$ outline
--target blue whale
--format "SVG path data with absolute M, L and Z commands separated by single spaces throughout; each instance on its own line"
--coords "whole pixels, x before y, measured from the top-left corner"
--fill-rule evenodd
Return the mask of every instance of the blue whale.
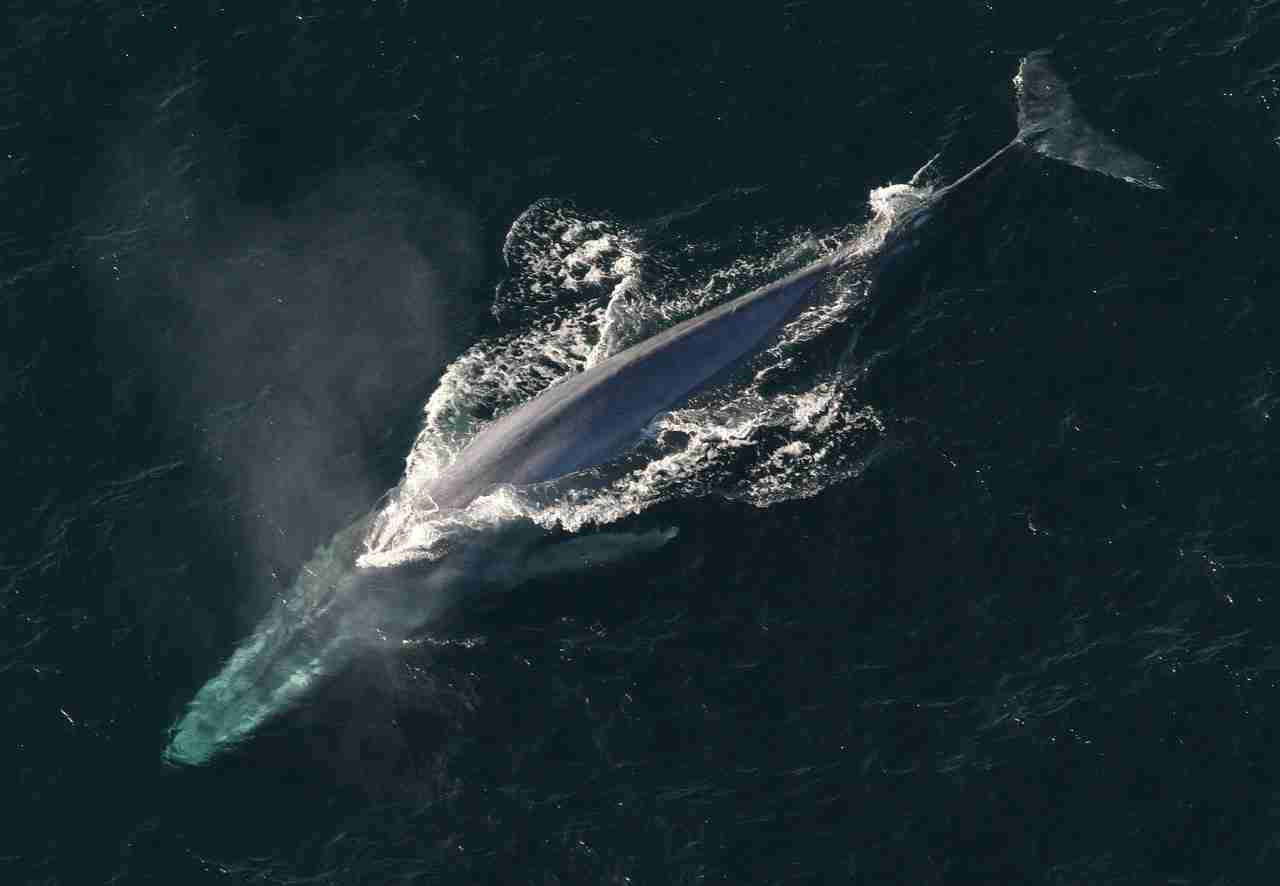
M 528 485 L 557 479 L 607 462 L 635 444 L 651 421 L 773 341 L 784 326 L 809 304 L 825 279 L 856 262 L 871 282 L 909 255 L 915 257 L 977 206 L 988 182 L 1014 158 L 1039 154 L 1144 187 L 1160 188 L 1155 167 L 1094 129 L 1076 112 L 1073 100 L 1043 51 L 1022 58 L 1014 82 L 1018 103 L 1018 132 L 1012 141 L 958 180 L 935 190 L 896 219 L 872 252 L 845 246 L 798 271 L 661 332 L 553 386 L 485 427 L 436 478 L 427 492 L 440 509 L 461 509 L 498 484 Z M 372 514 L 339 533 L 302 568 L 292 592 L 234 652 L 217 675 L 201 688 L 171 730 L 164 757 L 169 763 L 198 765 L 249 737 L 258 727 L 304 698 L 318 682 L 347 666 L 373 636 L 391 644 L 402 643 L 450 601 L 448 578 L 493 576 L 494 553 L 503 547 L 522 552 L 507 557 L 500 579 L 509 584 L 588 560 L 600 562 L 661 545 L 670 535 L 655 533 L 570 538 L 555 550 L 525 554 L 519 539 L 508 536 L 479 549 L 451 554 L 440 571 L 357 568 L 356 563 Z

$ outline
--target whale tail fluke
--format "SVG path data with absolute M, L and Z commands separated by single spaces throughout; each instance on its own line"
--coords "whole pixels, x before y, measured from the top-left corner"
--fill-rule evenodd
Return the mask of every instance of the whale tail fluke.
M 1039 50 L 1023 58 L 1013 81 L 1017 95 L 1019 140 L 1041 155 L 1069 163 L 1083 169 L 1099 172 L 1145 188 L 1160 189 L 1159 170 L 1153 163 L 1117 144 L 1105 134 L 1097 130 L 1080 115 L 1066 85 L 1051 67 L 1048 50 Z

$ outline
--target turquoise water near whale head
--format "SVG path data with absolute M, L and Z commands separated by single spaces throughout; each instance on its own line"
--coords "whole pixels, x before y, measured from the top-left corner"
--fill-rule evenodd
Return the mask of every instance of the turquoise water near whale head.
M 0 419 L 6 515 L 0 526 L 0 668 L 8 822 L 0 841 L 0 880 L 18 883 L 790 883 L 1270 883 L 1277 863 L 1280 691 L 1275 412 L 1280 146 L 1280 3 L 1015 5 L 998 1 L 863 8 L 800 2 L 721 11 L 310 3 L 279 6 L 11 3 L 0 40 Z M 1020 59 L 1043 48 L 1094 130 L 1155 165 L 1162 188 L 1143 188 L 1026 152 L 890 278 L 837 277 L 774 346 L 653 423 L 634 452 L 573 482 L 496 490 L 480 507 L 443 521 L 423 512 L 420 491 L 479 426 L 613 352 L 853 242 L 868 250 L 934 193 L 1008 143 L 1018 129 L 1011 81 Z M 306 690 L 224 752 L 194 767 L 165 759 L 175 722 L 257 628 L 306 606 L 338 533 L 371 513 L 363 561 L 393 577 L 367 594 L 384 607 L 360 620 L 362 645 L 333 673 L 293 674 Z M 383 627 L 405 609 L 431 614 L 404 635 Z

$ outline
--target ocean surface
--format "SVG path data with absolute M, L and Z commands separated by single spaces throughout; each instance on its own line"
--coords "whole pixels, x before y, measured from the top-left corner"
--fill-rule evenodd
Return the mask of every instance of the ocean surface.
M 724 9 L 397 2 L 250 4 L 15 2 L 0 27 L 0 731 L 0 882 L 28 884 L 808 883 L 1269 884 L 1280 869 L 1280 47 L 1280 2 L 765 4 Z M 631 343 L 852 242 L 873 249 L 902 206 L 968 171 L 1016 135 L 1013 77 L 1022 56 L 1044 48 L 1093 127 L 1157 166 L 1163 189 L 1143 188 L 1030 154 L 998 175 L 981 206 L 883 287 L 839 276 L 771 348 L 656 422 L 638 449 L 583 484 L 499 490 L 454 524 L 435 523 L 412 496 L 485 421 Z M 175 720 L 261 619 L 285 606 L 318 547 L 366 513 L 378 517 L 364 554 L 399 569 L 452 570 L 452 591 L 404 644 L 375 645 L 206 766 L 173 765 L 162 757 Z

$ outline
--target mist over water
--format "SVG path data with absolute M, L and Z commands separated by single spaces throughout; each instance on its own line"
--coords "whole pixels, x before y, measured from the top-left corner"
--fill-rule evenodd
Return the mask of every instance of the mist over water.
M 1270 883 L 1276 866 L 1276 456 L 1277 8 L 1261 2 L 1174 6 L 957 4 L 844 9 L 801 3 L 715 16 L 375 4 L 255 8 L 16 3 L 0 33 L 0 436 L 7 518 L 0 522 L 0 664 L 6 795 L 16 810 L 0 844 L 3 883 L 800 882 Z M 872 293 L 855 263 L 766 351 L 654 423 L 635 452 L 562 483 L 495 490 L 461 513 L 437 514 L 419 493 L 484 423 L 609 354 L 848 244 L 865 244 L 1015 136 L 1017 59 L 1045 47 L 1090 129 L 1061 125 L 943 240 Z M 290 632 L 298 693 L 240 711 L 252 737 L 199 767 L 165 765 L 171 725 L 262 625 L 284 624 L 317 601 L 339 606 L 333 634 Z M 379 579 L 347 595 L 310 575 L 360 556 Z M 1060 155 L 1128 170 L 1116 179 L 1050 160 Z M 918 188 L 901 184 L 937 153 Z

